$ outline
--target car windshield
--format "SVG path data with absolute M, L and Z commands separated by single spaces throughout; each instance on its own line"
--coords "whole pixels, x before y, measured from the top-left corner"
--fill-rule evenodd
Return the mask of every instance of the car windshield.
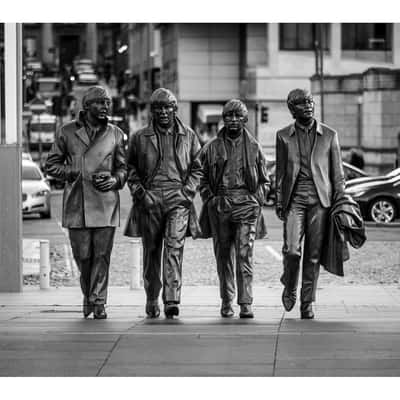
M 25 180 L 42 180 L 41 175 L 38 169 L 39 168 L 37 168 L 33 166 L 23 166 L 22 171 L 22 179 Z

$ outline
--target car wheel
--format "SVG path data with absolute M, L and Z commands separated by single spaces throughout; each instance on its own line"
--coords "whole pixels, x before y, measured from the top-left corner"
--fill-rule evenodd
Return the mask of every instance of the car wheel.
M 41 218 L 46 219 L 50 219 L 51 217 L 51 212 L 49 209 L 49 211 L 41 213 L 40 214 Z
M 396 209 L 394 204 L 392 200 L 383 198 L 380 198 L 373 201 L 369 209 L 369 215 L 374 222 L 381 223 L 389 223 L 393 221 L 396 215 Z
M 50 219 L 51 217 L 51 205 L 50 200 L 48 197 L 47 204 L 47 211 L 42 212 L 41 214 L 40 212 L 40 217 L 44 219 Z

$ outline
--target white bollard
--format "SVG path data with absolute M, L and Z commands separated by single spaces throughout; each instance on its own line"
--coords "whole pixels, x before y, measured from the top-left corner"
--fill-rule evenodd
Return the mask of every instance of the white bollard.
M 49 240 L 40 240 L 40 289 L 49 289 L 50 287 L 50 257 Z
M 132 251 L 132 264 L 131 277 L 130 288 L 131 290 L 140 288 L 140 259 L 141 247 L 141 243 L 140 239 L 131 239 Z

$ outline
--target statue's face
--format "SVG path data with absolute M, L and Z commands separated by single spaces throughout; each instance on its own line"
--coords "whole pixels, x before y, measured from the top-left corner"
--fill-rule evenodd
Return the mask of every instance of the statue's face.
M 300 97 L 293 102 L 290 109 L 295 119 L 302 123 L 308 123 L 313 119 L 314 115 L 314 106 L 315 106 L 313 98 L 310 93 L 305 93 L 304 96 Z
M 91 117 L 97 120 L 101 120 L 101 121 L 106 119 L 110 112 L 111 106 L 111 100 L 107 98 L 100 98 L 92 100 L 86 104 L 85 108 Z
M 160 102 L 152 104 L 152 114 L 156 125 L 166 128 L 171 126 L 174 120 L 176 109 L 174 104 L 166 102 Z
M 234 132 L 238 132 L 242 130 L 246 122 L 246 119 L 242 112 L 233 110 L 225 113 L 223 117 L 224 125 L 228 130 Z

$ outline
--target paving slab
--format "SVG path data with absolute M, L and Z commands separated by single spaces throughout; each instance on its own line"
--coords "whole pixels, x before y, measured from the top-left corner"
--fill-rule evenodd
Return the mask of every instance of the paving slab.
M 321 368 L 317 369 L 278 369 L 274 371 L 274 376 L 281 377 L 400 377 L 400 369 L 346 369 L 338 368 L 340 369 L 326 368 Z
M 400 358 L 400 335 L 391 333 L 387 334 L 374 335 L 357 332 L 331 332 L 320 334 L 283 334 L 279 336 L 276 358 L 278 363 L 279 360 L 298 359 L 325 359 L 348 358 L 362 359 L 377 358 Z
M 157 320 L 146 319 L 144 311 L 145 298 L 143 290 L 110 287 L 108 311 L 109 319 L 101 321 L 83 319 L 81 311 L 81 295 L 78 287 L 62 288 L 41 291 L 37 288 L 27 288 L 21 293 L 0 293 L 0 376 L 398 376 L 400 369 L 400 293 L 397 286 L 330 286 L 318 289 L 318 302 L 315 306 L 316 320 L 300 320 L 299 304 L 289 313 L 284 311 L 280 301 L 281 287 L 254 287 L 254 319 L 246 320 L 238 318 L 239 307 L 234 305 L 236 316 L 225 320 L 219 316 L 220 301 L 217 287 L 184 287 L 179 319 L 167 320 L 163 315 Z
M 149 366 L 155 367 L 153 373 L 157 372 L 161 376 L 178 375 L 185 376 L 221 376 L 233 367 L 240 371 L 251 370 L 251 376 L 267 376 L 266 371 L 272 372 L 274 359 L 273 354 L 276 340 L 275 335 L 245 336 L 198 335 L 194 333 L 187 333 L 183 335 L 177 335 L 173 334 L 158 336 L 156 341 L 154 335 L 125 336 L 121 338 L 110 357 L 102 374 L 111 374 L 112 369 L 117 370 L 121 368 L 133 375 L 146 376 L 149 372 Z
M 103 360 L 78 360 L 76 359 L 72 360 L 59 358 L 56 360 L 51 360 L 44 358 L 40 358 L 39 356 L 35 359 L 28 360 L 22 359 L 11 359 L 0 362 L 0 376 L 7 377 L 21 377 L 25 376 L 34 377 L 87 377 L 96 376 L 103 363 Z
M 138 366 L 134 364 L 126 365 L 107 363 L 99 375 L 103 377 L 114 377 L 118 376 L 133 377 L 219 377 L 269 377 L 273 375 L 273 365 L 269 364 L 259 364 L 253 363 L 247 364 L 243 363 L 230 365 L 224 363 L 218 364 L 196 364 L 198 363 L 191 364 L 171 365 L 167 364 L 165 365 L 143 364 Z

